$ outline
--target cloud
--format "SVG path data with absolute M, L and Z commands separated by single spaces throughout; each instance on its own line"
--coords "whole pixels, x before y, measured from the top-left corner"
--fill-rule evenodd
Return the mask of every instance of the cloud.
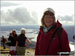
M 57 18 L 61 21 L 73 21 L 73 16 L 70 16 L 66 15 L 64 16 L 58 16 Z
M 56 18 L 60 21 L 62 22 L 60 23 L 67 25 L 74 24 L 74 22 L 73 15 L 69 16 L 70 15 L 67 15 L 63 16 L 59 16 Z
M 0 6 L 3 7 L 15 6 L 20 5 L 15 3 L 9 2 L 1 1 L 0 4 L 1 2 Z
M 22 7 L 16 7 L 16 8 L 12 10 L 10 9 L 6 10 L 8 11 L 0 10 L 1 12 L 0 11 L 1 17 L 1 24 L 3 25 L 7 24 L 8 25 L 35 25 L 41 23 L 37 21 L 39 20 L 38 17 L 38 16 L 36 12 L 34 11 L 30 11 L 26 8 Z M 64 24 L 73 24 L 73 16 L 66 15 L 64 16 L 60 16 L 60 15 L 56 18 Z
M 30 12 L 26 8 L 23 8 L 23 7 L 18 7 L 18 8 L 16 8 L 15 10 L 12 11 L 12 10 L 9 10 L 6 13 L 5 12 L 3 13 L 3 12 L 1 14 L 2 23 L 6 23 L 10 25 L 13 24 L 13 25 L 35 25 L 35 24 L 38 24 L 38 22 L 37 21 L 39 19 L 37 18 L 37 13 L 36 12 L 30 14 Z M 37 19 L 37 20 L 36 20 Z

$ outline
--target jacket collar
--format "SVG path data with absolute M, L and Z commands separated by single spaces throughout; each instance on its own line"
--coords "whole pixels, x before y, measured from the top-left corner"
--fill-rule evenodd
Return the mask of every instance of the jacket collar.
M 47 30 L 49 31 L 53 29 L 56 29 L 62 26 L 62 25 L 57 19 L 57 22 L 50 28 Z M 44 26 L 40 26 L 40 30 L 43 31 Z

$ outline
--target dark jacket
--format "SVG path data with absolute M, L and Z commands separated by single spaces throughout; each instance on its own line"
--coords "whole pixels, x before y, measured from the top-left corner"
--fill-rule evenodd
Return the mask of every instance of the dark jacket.
M 20 34 L 17 39 L 18 43 L 18 46 L 23 47 L 25 46 L 26 40 L 27 39 L 25 35 L 24 34 Z
M 57 20 L 56 26 L 55 24 L 51 29 L 52 30 L 50 30 L 45 34 L 42 29 L 41 27 L 40 30 L 40 31 L 37 38 L 36 48 L 35 51 L 35 55 L 57 55 L 59 51 L 60 52 L 70 52 L 69 41 L 68 40 L 68 36 L 65 30 L 63 28 L 62 31 L 60 41 L 59 41 L 57 33 L 56 33 L 54 38 L 53 39 L 51 43 L 49 42 L 51 41 L 49 41 L 53 34 L 56 30 L 58 28 L 62 26 Z M 61 47 L 60 48 L 60 46 L 61 46 Z M 49 47 L 49 48 L 48 49 L 48 47 Z
M 10 41 L 10 46 L 16 46 L 17 34 L 16 34 L 12 37 L 13 36 L 9 36 L 8 40 Z

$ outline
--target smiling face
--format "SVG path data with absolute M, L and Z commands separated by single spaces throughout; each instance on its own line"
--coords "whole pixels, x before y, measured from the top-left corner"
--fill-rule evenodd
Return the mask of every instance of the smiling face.
M 55 14 L 49 11 L 45 11 L 41 20 L 42 26 L 48 27 L 52 26 L 55 22 Z
M 47 15 L 45 15 L 44 18 L 44 20 L 43 20 L 46 27 L 49 27 L 53 25 L 54 21 L 54 20 L 53 16 Z

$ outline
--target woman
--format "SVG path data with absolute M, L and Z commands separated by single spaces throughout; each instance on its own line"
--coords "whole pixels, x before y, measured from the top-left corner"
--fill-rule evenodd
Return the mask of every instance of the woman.
M 60 35 L 61 35 L 60 38 L 60 39 L 59 41 L 58 33 L 57 29 L 61 28 L 62 26 L 61 22 L 60 24 L 59 21 L 55 22 L 55 13 L 53 9 L 49 8 L 48 7 L 46 11 L 45 11 L 41 20 L 42 26 L 40 27 L 40 31 L 38 35 L 37 40 L 35 52 L 35 55 L 58 55 L 58 52 L 70 52 L 70 50 L 68 38 L 66 31 L 62 28 L 62 31 Z M 55 36 L 52 35 L 56 34 L 55 35 Z
M 26 31 L 25 33 L 25 29 L 23 29 L 22 28 L 21 33 L 18 37 L 16 42 L 17 50 L 17 55 L 23 55 L 21 56 L 25 55 L 25 47 L 27 47 L 30 43 L 30 42 L 25 35 Z M 26 42 L 27 42 L 27 43 L 26 44 Z
M 10 49 L 10 54 L 12 55 L 16 55 L 16 41 L 17 37 L 16 30 L 12 30 L 12 34 L 11 32 L 8 39 L 10 41 L 10 45 L 9 43 Z

